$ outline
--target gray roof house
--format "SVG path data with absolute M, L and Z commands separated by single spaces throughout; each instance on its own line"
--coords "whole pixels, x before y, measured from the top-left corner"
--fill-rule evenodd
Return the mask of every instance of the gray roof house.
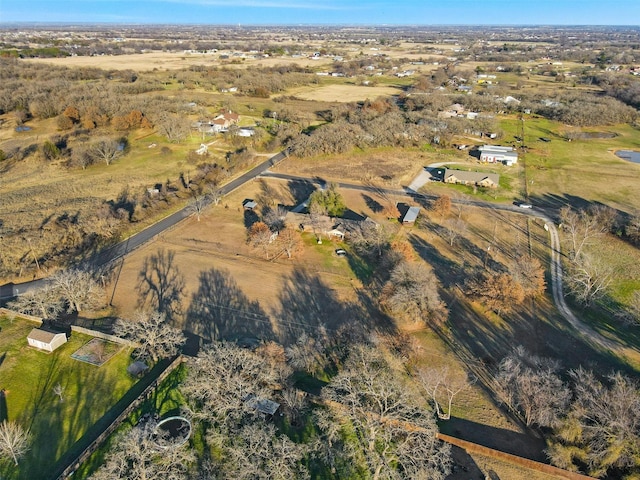
M 496 188 L 499 184 L 499 175 L 494 173 L 476 172 L 459 170 L 445 169 L 443 180 L 444 183 L 470 185 L 474 185 L 483 187 Z
M 45 351 L 52 352 L 57 348 L 67 342 L 66 334 L 61 332 L 52 332 L 38 328 L 34 328 L 27 337 L 28 345 Z

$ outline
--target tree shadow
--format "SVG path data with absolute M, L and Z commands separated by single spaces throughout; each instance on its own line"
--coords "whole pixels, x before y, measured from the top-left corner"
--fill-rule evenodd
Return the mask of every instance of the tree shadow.
M 103 401 L 95 402 L 96 396 L 107 396 L 115 399 L 112 392 L 117 391 L 116 379 L 105 371 L 92 366 L 82 364 L 76 369 L 60 371 L 56 370 L 48 379 L 46 388 L 39 390 L 42 400 L 36 413 L 31 418 L 30 432 L 33 439 L 37 442 L 21 462 L 19 479 L 49 478 L 52 471 L 66 467 L 67 463 L 77 455 L 81 449 L 73 448 L 91 431 L 96 428 L 96 422 L 104 412 L 97 405 L 108 408 Z M 53 386 L 58 383 L 63 387 L 63 398 L 62 402 L 53 392 Z
M 8 420 L 9 416 L 8 414 L 8 410 L 6 398 L 6 392 L 4 388 L 0 388 L 0 424 Z M 4 354 L 3 357 L 4 359 Z
M 347 328 L 352 328 L 360 332 L 385 331 L 394 328 L 392 321 L 375 307 L 372 299 L 362 290 L 356 290 L 356 301 L 346 301 L 338 298 L 336 294 L 319 276 L 301 268 L 295 268 L 291 275 L 283 280 L 283 287 L 279 297 L 281 307 L 272 315 L 277 319 L 276 326 L 279 339 L 285 346 L 297 340 L 302 333 L 307 333 L 312 336 L 320 329 L 336 334 Z
M 259 221 L 260 221 L 260 217 L 258 215 L 254 210 L 250 209 L 245 209 L 244 212 L 243 217 L 244 221 L 244 225 L 246 229 L 250 229 L 252 225 Z
M 526 458 L 536 461 L 546 463 L 547 459 L 544 450 L 546 446 L 544 439 L 533 435 L 495 427 L 452 416 L 450 420 L 439 422 L 439 427 L 441 432 L 448 435 L 459 438 L 463 438 L 468 441 L 497 450 Z
M 165 315 L 169 321 L 175 320 L 182 312 L 182 301 L 185 284 L 184 277 L 174 263 L 175 251 L 160 249 L 158 253 L 145 258 L 142 269 L 139 273 L 139 282 L 137 288 L 139 295 L 138 307 L 142 308 L 149 307 Z
M 254 338 L 262 340 L 274 340 L 274 335 L 271 320 L 262 309 L 257 301 L 250 301 L 238 286 L 228 271 L 213 268 L 200 274 L 198 291 L 192 296 L 191 302 L 186 314 L 185 330 L 190 333 L 199 337 L 201 341 L 210 342 L 217 340 L 239 340 L 249 338 Z
M 364 194 L 362 194 L 362 198 L 363 198 L 368 208 L 375 213 L 377 213 L 381 212 L 384 208 L 380 203 L 368 195 Z
M 307 180 L 300 180 L 297 179 L 293 180 L 289 180 L 287 185 L 295 203 L 299 204 L 307 200 L 310 195 L 316 190 L 316 186 L 311 182 Z
M 480 479 L 484 478 L 482 472 L 473 458 L 463 449 L 456 446 L 451 446 L 451 456 L 453 463 L 451 473 L 445 477 L 445 480 L 457 480 Z

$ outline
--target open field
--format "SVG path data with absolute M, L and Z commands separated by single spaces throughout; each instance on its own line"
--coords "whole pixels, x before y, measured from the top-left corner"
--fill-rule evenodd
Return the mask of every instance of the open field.
M 234 60 L 221 60 L 218 54 L 205 54 L 162 52 L 150 52 L 141 54 L 63 57 L 65 58 L 36 58 L 27 60 L 30 62 L 72 67 L 93 67 L 105 69 L 124 70 L 129 69 L 140 72 L 159 70 L 177 70 L 187 68 L 194 65 L 214 66 L 232 68 L 245 68 L 250 65 L 268 67 L 286 63 L 295 63 L 302 66 L 315 67 L 331 64 L 331 57 L 318 60 L 313 60 L 307 57 L 285 58 L 276 57 L 264 58 L 238 58 Z
M 128 349 L 121 347 L 116 355 L 100 367 L 74 360 L 69 356 L 90 340 L 89 336 L 73 333 L 68 342 L 52 353 L 42 352 L 27 346 L 26 337 L 36 324 L 19 317 L 12 321 L 5 317 L 0 317 L 0 349 L 2 353 L 0 365 L 0 388 L 5 389 L 3 415 L 11 421 L 16 421 L 30 430 L 33 443 L 30 450 L 16 469 L 6 465 L 0 467 L 0 472 L 6 480 L 38 480 L 47 478 L 56 462 L 78 439 L 127 392 L 136 381 L 125 372 L 130 360 Z M 63 400 L 53 393 L 53 387 L 59 383 L 63 388 Z
M 329 102 L 350 102 L 369 99 L 372 100 L 378 97 L 385 97 L 401 94 L 402 90 L 396 87 L 390 86 L 361 86 L 345 84 L 331 84 L 318 87 L 311 86 L 294 88 L 288 90 L 287 94 L 306 100 L 315 100 Z

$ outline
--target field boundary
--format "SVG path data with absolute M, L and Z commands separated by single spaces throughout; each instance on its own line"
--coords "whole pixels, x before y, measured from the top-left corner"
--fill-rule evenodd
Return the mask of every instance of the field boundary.
M 71 331 L 99 338 L 101 339 L 128 346 L 134 345 L 131 341 L 109 334 L 75 325 L 70 326 Z M 37 323 L 42 326 L 43 322 L 43 318 L 21 313 L 5 308 L 0 308 L 0 315 L 5 315 L 9 317 L 22 318 Z

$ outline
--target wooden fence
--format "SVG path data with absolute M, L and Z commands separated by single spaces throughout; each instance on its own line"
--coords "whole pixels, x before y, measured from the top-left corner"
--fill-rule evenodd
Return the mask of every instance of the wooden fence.
M 473 454 L 477 454 L 492 458 L 533 470 L 560 478 L 571 480 L 593 480 L 593 478 L 585 475 L 561 469 L 557 467 L 496 450 L 451 436 L 439 433 L 438 438 L 442 441 L 461 448 L 467 452 Z

